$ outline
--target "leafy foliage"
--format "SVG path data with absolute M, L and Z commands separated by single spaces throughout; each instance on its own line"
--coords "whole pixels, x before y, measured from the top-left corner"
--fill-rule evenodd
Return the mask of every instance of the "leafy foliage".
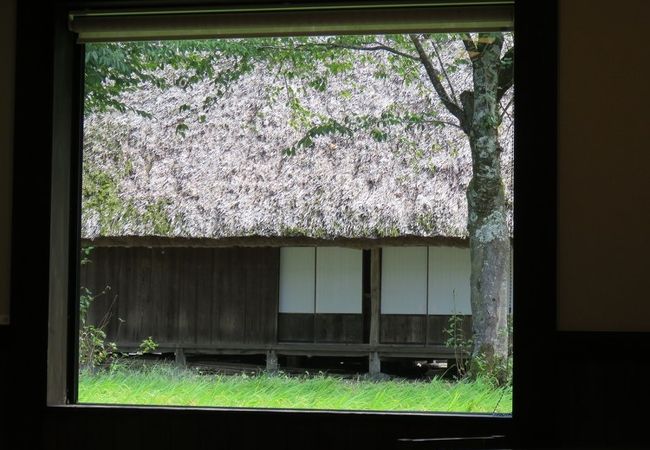
M 453 368 L 461 379 L 468 374 L 469 366 L 469 356 L 471 352 L 473 343 L 470 336 L 466 336 L 463 327 L 463 315 L 454 314 L 449 317 L 447 325 L 443 330 L 443 333 L 446 337 L 445 345 L 454 350 L 454 357 L 455 365 Z
M 205 113 L 217 104 L 235 82 L 259 65 L 285 81 L 287 93 L 287 105 L 293 112 L 292 127 L 303 130 L 303 137 L 283 151 L 287 155 L 295 154 L 296 150 L 313 148 L 315 137 L 329 135 L 351 136 L 362 131 L 381 143 L 389 138 L 390 126 L 402 126 L 408 129 L 449 125 L 461 128 L 463 124 L 438 118 L 434 108 L 427 111 L 387 111 L 379 117 L 370 117 L 363 113 L 344 118 L 315 116 L 300 102 L 299 93 L 290 82 L 297 81 L 303 90 L 311 89 L 322 92 L 327 89 L 330 77 L 352 73 L 358 60 L 371 61 L 376 68 L 375 78 L 396 77 L 406 84 L 417 84 L 423 96 L 440 94 L 425 80 L 422 59 L 415 50 L 411 35 L 390 34 L 381 36 L 367 35 L 315 36 L 152 42 L 107 43 L 86 45 L 86 108 L 88 112 L 115 109 L 124 111 L 130 108 L 119 99 L 122 92 L 134 90 L 144 83 L 150 83 L 162 88 L 173 85 L 186 89 L 199 81 L 208 80 L 214 87 L 213 91 L 202 100 L 200 107 L 181 106 L 175 133 L 184 137 L 189 129 L 188 115 L 195 115 L 197 123 L 205 123 Z M 454 86 L 450 77 L 462 67 L 471 64 L 469 54 L 459 51 L 451 58 L 441 58 L 442 48 L 450 48 L 462 37 L 456 34 L 425 34 L 418 37 L 428 54 L 427 58 L 437 67 L 437 76 L 451 101 L 461 105 L 455 91 L 463 86 Z M 502 61 L 504 68 L 513 67 L 513 54 L 507 54 Z M 164 75 L 167 68 L 175 69 L 179 74 L 172 80 Z M 134 111 L 144 116 L 151 117 L 148 111 Z
M 449 318 L 443 332 L 446 337 L 445 345 L 454 350 L 454 368 L 459 378 L 481 379 L 495 386 L 512 386 L 512 375 L 513 371 L 512 360 L 513 351 L 512 342 L 512 317 L 508 315 L 508 324 L 507 329 L 501 332 L 507 333 L 508 345 L 508 358 L 492 360 L 480 354 L 472 354 L 473 342 L 471 336 L 467 336 L 463 329 L 463 315 L 453 314 Z
M 116 352 L 117 348 L 114 342 L 106 342 L 106 336 L 105 329 L 109 322 L 113 303 L 105 315 L 101 320 L 99 324 L 95 325 L 88 323 L 88 313 L 91 305 L 95 299 L 101 296 L 106 295 L 110 292 L 110 286 L 106 286 L 103 291 L 98 294 L 94 294 L 90 289 L 82 286 L 80 289 L 80 299 L 79 303 L 80 307 L 79 350 L 79 366 L 90 370 L 106 361 L 112 353 Z M 93 247 L 82 247 L 81 264 L 84 265 L 91 263 L 90 257 Z
M 299 140 L 298 142 L 288 149 L 283 150 L 286 155 L 294 155 L 297 149 L 301 149 L 312 148 L 314 145 L 314 139 L 321 136 L 336 134 L 347 136 L 352 136 L 353 132 L 351 128 L 340 123 L 333 119 L 329 119 L 325 123 L 311 127 L 306 133 L 304 137 Z

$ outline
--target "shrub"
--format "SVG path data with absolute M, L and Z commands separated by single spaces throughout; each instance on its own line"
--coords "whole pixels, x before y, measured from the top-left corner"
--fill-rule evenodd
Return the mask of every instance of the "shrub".
M 445 345 L 454 350 L 455 368 L 459 378 L 483 379 L 494 386 L 512 386 L 513 363 L 512 326 L 512 317 L 508 315 L 508 323 L 506 331 L 508 334 L 508 356 L 505 360 L 489 358 L 486 355 L 473 353 L 473 342 L 470 336 L 466 336 L 462 327 L 463 319 L 462 315 L 453 314 L 448 320 L 446 328 L 443 331 L 447 338 Z
M 79 311 L 80 324 L 79 329 L 79 367 L 92 372 L 98 367 L 107 363 L 113 368 L 118 366 L 123 355 L 118 349 L 115 342 L 108 342 L 105 330 L 108 325 L 113 314 L 113 309 L 117 299 L 116 294 L 99 323 L 95 325 L 88 322 L 88 315 L 91 305 L 98 298 L 111 292 L 111 286 L 107 285 L 100 293 L 96 294 L 86 287 L 80 286 Z M 150 353 L 159 346 L 150 335 L 140 343 L 138 354 Z M 90 255 L 93 249 L 91 246 L 82 248 L 81 259 L 81 265 L 91 263 Z M 121 318 L 117 318 L 120 323 L 124 322 Z
M 463 315 L 454 314 L 448 318 L 447 327 L 442 331 L 447 338 L 445 345 L 454 350 L 455 369 L 460 379 L 467 376 L 469 368 L 469 355 L 471 354 L 473 343 L 471 337 L 466 336 L 462 326 L 463 322 Z

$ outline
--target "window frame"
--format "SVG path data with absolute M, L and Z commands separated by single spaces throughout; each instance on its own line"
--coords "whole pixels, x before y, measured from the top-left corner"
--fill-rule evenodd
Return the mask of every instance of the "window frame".
M 32 280 L 24 259 L 13 254 L 12 292 L 25 283 L 35 283 L 37 292 L 48 292 L 49 304 L 44 301 L 34 306 L 37 317 L 47 317 L 49 332 L 43 330 L 31 341 L 47 343 L 47 368 L 38 375 L 47 386 L 46 410 L 53 415 L 110 417 L 118 423 L 121 418 L 142 414 L 145 421 L 168 423 L 181 416 L 204 421 L 223 420 L 231 425 L 240 420 L 249 425 L 233 427 L 240 430 L 269 421 L 283 428 L 305 426 L 307 430 L 332 429 L 326 435 L 334 442 L 342 442 L 336 430 L 348 430 L 347 442 L 365 442 L 377 429 L 386 438 L 439 438 L 502 435 L 512 442 L 528 442 L 544 430 L 541 420 L 551 413 L 543 378 L 538 372 L 538 358 L 553 348 L 556 337 L 555 329 L 556 117 L 557 3 L 553 2 L 517 2 L 515 9 L 515 31 L 517 43 L 517 62 L 515 69 L 517 123 L 515 129 L 515 231 L 513 240 L 514 296 L 521 300 L 524 292 L 528 301 L 518 301 L 514 317 L 514 345 L 527 351 L 516 352 L 514 370 L 513 416 L 505 417 L 477 414 L 419 413 L 233 409 L 211 408 L 80 405 L 76 403 L 77 377 L 76 362 L 78 278 L 79 268 L 80 191 L 83 90 L 83 51 L 66 25 L 69 10 L 94 2 L 61 3 L 50 21 L 54 27 L 55 35 L 51 51 L 53 74 L 50 90 L 52 95 L 51 124 L 40 124 L 41 129 L 51 137 L 51 166 L 45 165 L 36 171 L 52 184 L 37 193 L 37 205 L 49 205 L 47 237 L 42 226 L 36 242 L 50 242 L 46 249 L 27 243 L 30 257 L 48 263 L 49 279 Z M 16 158 L 14 204 L 24 201 L 25 183 L 20 181 L 33 175 L 28 158 Z M 33 229 L 29 211 L 19 205 L 14 207 L 13 229 Z M 27 136 L 34 131 L 24 119 L 16 125 L 17 135 Z M 168 3 L 144 0 L 137 3 L 148 7 Z M 130 2 L 120 2 L 110 8 L 122 8 Z

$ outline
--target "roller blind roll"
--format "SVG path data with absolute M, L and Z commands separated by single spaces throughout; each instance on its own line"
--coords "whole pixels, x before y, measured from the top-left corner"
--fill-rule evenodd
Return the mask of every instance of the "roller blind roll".
M 74 12 L 69 15 L 69 28 L 77 34 L 79 43 L 113 41 L 216 38 L 315 35 L 403 33 L 418 32 L 493 31 L 512 30 L 514 12 L 512 2 L 461 2 L 448 2 L 356 5 L 251 8 L 225 9 L 195 9 L 83 11 Z

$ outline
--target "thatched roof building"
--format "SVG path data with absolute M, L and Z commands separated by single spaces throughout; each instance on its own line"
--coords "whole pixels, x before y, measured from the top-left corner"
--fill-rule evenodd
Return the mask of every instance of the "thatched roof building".
M 371 239 L 402 236 L 462 239 L 467 238 L 465 190 L 472 174 L 468 142 L 460 130 L 450 126 L 428 126 L 423 129 L 409 129 L 393 124 L 390 136 L 362 133 L 316 137 L 313 148 L 299 149 L 293 157 L 282 152 L 304 136 L 306 122 L 318 123 L 319 117 L 332 117 L 342 122 L 346 116 L 363 115 L 378 117 L 386 113 L 438 110 L 440 120 L 448 120 L 432 89 L 423 89 L 428 80 L 406 84 L 398 77 L 377 78 L 371 63 L 360 63 L 353 73 L 330 77 L 327 89 L 322 92 L 259 67 L 238 80 L 207 111 L 202 108 L 203 101 L 214 94 L 214 86 L 207 81 L 184 88 L 177 86 L 163 90 L 148 84 L 123 96 L 130 111 L 92 114 L 85 118 L 82 237 L 86 239 L 123 239 L 127 237 L 153 237 L 207 239 L 296 236 L 326 239 L 345 238 Z M 508 200 L 511 199 L 512 149 L 509 124 L 504 122 L 504 149 L 502 167 Z M 455 82 L 468 84 L 468 74 L 454 73 Z M 149 119 L 131 110 L 143 110 L 153 114 Z M 179 75 L 169 68 L 166 75 L 171 81 Z M 291 97 L 299 100 L 299 106 L 289 106 Z
M 231 354 L 266 353 L 268 361 L 277 361 L 276 355 L 368 356 L 372 370 L 379 370 L 379 358 L 410 357 L 450 358 L 454 352 L 446 346 L 444 329 L 450 317 L 461 315 L 464 332 L 471 330 L 470 285 L 470 251 L 466 248 L 467 186 L 471 176 L 471 160 L 466 137 L 454 126 L 409 127 L 386 120 L 376 128 L 372 118 L 427 112 L 438 121 L 451 121 L 424 78 L 404 83 L 399 77 L 377 76 L 374 63 L 359 61 L 354 71 L 329 77 L 327 89 L 319 89 L 260 65 L 236 81 L 219 97 L 209 82 L 162 89 L 149 85 L 123 96 L 126 112 L 93 113 L 86 117 L 84 131 L 82 237 L 96 246 L 92 264 L 83 265 L 80 284 L 98 293 L 108 284 L 116 297 L 120 320 L 113 318 L 106 335 L 123 348 L 136 348 L 144 337 L 153 336 L 162 349 Z M 290 156 L 286 152 L 312 127 L 332 118 L 342 125 L 351 117 L 374 124 L 358 132 L 322 135 Z M 502 165 L 511 221 L 512 150 L 509 123 L 504 123 Z M 458 91 L 472 80 L 461 69 L 452 75 Z M 102 318 L 112 304 L 101 298 L 90 313 Z M 171 68 L 164 73 L 171 83 L 180 74 Z M 213 95 L 215 104 L 206 109 L 203 103 Z M 137 110 L 150 112 L 154 117 L 145 119 Z

